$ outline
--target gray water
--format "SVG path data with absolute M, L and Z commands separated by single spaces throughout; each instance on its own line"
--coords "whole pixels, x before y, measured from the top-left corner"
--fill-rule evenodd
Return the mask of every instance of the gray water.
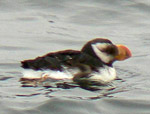
M 150 62 L 150 12 L 150 0 L 4 0 L 0 2 L 0 80 L 0 114 L 150 114 L 150 72 L 149 68 Z M 122 79 L 113 81 L 113 86 L 105 87 L 98 91 L 92 91 L 77 87 L 68 89 L 58 88 L 48 88 L 40 86 L 38 87 L 23 87 L 19 80 L 22 76 L 22 69 L 20 66 L 20 61 L 43 55 L 49 52 L 67 49 L 81 49 L 84 43 L 93 38 L 96 38 L 101 37 L 110 39 L 114 44 L 123 44 L 127 46 L 131 49 L 133 56 L 132 58 L 125 61 L 115 63 L 114 65 L 116 68 L 118 77 Z

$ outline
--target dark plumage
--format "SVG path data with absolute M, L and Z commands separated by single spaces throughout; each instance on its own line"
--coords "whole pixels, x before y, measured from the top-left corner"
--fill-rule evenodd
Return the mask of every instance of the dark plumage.
M 38 57 L 34 59 L 22 61 L 22 67 L 26 69 L 42 70 L 46 69 L 59 70 L 61 71 L 62 70 L 64 65 L 66 66 L 73 67 L 80 66 L 80 64 L 85 64 L 91 66 L 92 69 L 95 70 L 96 70 L 96 67 L 102 67 L 104 63 L 97 57 L 91 46 L 91 44 L 98 43 L 96 42 L 107 43 L 112 44 L 111 41 L 110 41 L 106 39 L 101 39 L 97 38 L 97 39 L 90 41 L 84 45 L 81 51 L 73 50 L 67 50 L 55 52 L 49 53 L 41 57 Z M 117 54 L 117 49 L 114 47 L 112 47 L 113 53 L 111 54 Z M 112 64 L 110 63 L 109 63 L 110 65 Z
M 50 53 L 45 55 L 41 57 L 37 57 L 36 59 L 31 60 L 27 60 L 20 62 L 22 63 L 22 67 L 26 69 L 41 70 L 47 69 L 56 70 L 62 71 L 64 66 L 71 67 L 79 67 L 83 65 L 81 64 L 87 65 L 91 67 L 91 69 L 96 70 L 97 67 L 102 67 L 103 65 L 101 61 L 97 58 L 95 58 L 85 53 L 79 51 L 71 50 L 67 50 L 63 51 L 59 51 L 54 53 Z

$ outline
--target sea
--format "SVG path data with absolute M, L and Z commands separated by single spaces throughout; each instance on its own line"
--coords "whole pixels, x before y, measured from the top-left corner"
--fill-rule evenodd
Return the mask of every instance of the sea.
M 150 0 L 0 0 L 0 114 L 150 114 L 150 38 Z M 46 86 L 41 84 L 34 86 L 24 86 L 20 81 L 23 75 L 22 73 L 23 69 L 20 62 L 27 59 L 33 59 L 39 56 L 45 55 L 46 53 L 69 49 L 80 50 L 85 43 L 94 38 L 106 38 L 110 40 L 115 44 L 122 44 L 127 46 L 132 52 L 132 57 L 124 61 L 119 61 L 114 63 L 119 79 L 114 81 L 108 85 L 98 87 L 99 89 L 84 88 L 77 85 L 57 84 L 58 83 L 49 81 L 48 83 L 53 83 L 53 86 Z

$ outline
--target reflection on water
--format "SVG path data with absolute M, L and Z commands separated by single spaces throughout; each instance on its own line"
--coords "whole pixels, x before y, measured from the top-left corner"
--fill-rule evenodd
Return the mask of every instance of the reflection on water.
M 1 75 L 0 81 L 4 81 L 9 79 L 13 77 L 3 77 L 3 75 Z
M 96 114 L 104 113 L 113 114 L 131 114 L 146 114 L 150 113 L 150 104 L 149 102 L 150 94 L 149 90 L 150 86 L 149 77 L 150 71 L 148 66 L 150 62 L 149 50 L 150 22 L 149 10 L 150 8 L 149 1 L 145 0 L 142 1 L 138 0 L 133 1 L 129 0 L 124 1 L 120 0 L 114 0 L 113 2 L 110 0 L 92 0 L 82 1 L 78 0 L 74 1 L 60 0 L 47 0 L 43 1 L 39 0 L 24 0 L 20 1 L 16 0 L 12 1 L 9 0 L 0 2 L 0 48 L 0 105 L 1 114 L 42 114 L 40 113 L 49 114 L 49 113 L 56 114 L 85 114 L 89 113 Z M 110 84 L 105 86 L 99 86 L 95 85 L 87 87 L 72 83 L 48 81 L 40 83 L 33 81 L 28 85 L 19 81 L 22 76 L 22 69 L 20 66 L 20 61 L 42 55 L 49 52 L 67 49 L 80 49 L 86 41 L 98 37 L 108 38 L 116 44 L 125 44 L 132 50 L 133 56 L 131 59 L 121 62 L 116 62 L 115 65 L 119 79 L 114 81 Z

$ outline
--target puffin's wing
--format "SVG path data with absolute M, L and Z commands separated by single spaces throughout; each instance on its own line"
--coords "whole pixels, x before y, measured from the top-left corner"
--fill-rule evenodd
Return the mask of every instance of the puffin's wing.
M 41 57 L 38 57 L 34 59 L 29 60 L 25 60 L 21 62 L 23 68 L 28 69 L 40 70 L 47 69 L 58 70 L 62 70 L 63 65 L 71 65 L 73 60 L 75 60 L 73 59 L 80 55 L 81 52 L 80 51 L 72 50 L 66 50 L 64 51 L 60 51 L 52 53 L 49 53 Z M 71 60 L 71 64 L 70 62 Z

